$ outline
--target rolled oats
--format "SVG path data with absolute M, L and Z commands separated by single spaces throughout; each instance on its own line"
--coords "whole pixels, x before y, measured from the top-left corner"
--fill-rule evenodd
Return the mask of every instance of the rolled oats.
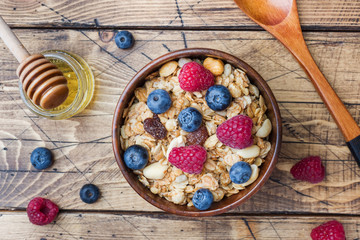
M 123 114 L 125 121 L 120 130 L 120 142 L 123 150 L 134 144 L 138 144 L 148 148 L 150 155 L 149 163 L 144 169 L 132 171 L 138 176 L 140 182 L 151 190 L 150 191 L 176 204 L 193 206 L 192 199 L 194 193 L 201 188 L 208 188 L 212 193 L 215 201 L 219 201 L 225 197 L 235 194 L 244 189 L 258 178 L 260 167 L 271 148 L 271 144 L 267 138 L 272 129 L 270 120 L 266 116 L 266 107 L 264 99 L 257 87 L 251 84 L 245 72 L 217 59 L 208 58 L 204 64 L 215 76 L 215 83 L 223 85 L 228 88 L 233 98 L 232 102 L 227 109 L 215 112 L 209 108 L 205 100 L 206 91 L 196 92 L 186 92 L 180 88 L 178 76 L 182 66 L 187 63 L 193 61 L 203 64 L 199 59 L 180 58 L 176 61 L 165 63 L 160 70 L 149 75 L 146 79 L 144 86 L 135 89 L 134 96 L 129 103 Z M 177 121 L 180 111 L 190 106 L 195 108 L 203 114 L 203 122 L 209 135 L 204 144 L 207 151 L 207 159 L 201 174 L 192 174 L 186 173 L 170 164 L 167 159 L 170 152 L 174 147 L 185 146 L 188 133 L 182 130 Z M 253 121 L 252 134 L 254 138 L 254 145 L 248 148 L 239 150 L 223 145 L 216 136 L 216 128 L 228 119 L 239 114 L 247 114 Z M 158 115 L 161 122 L 167 130 L 166 138 L 159 140 L 154 138 L 143 129 L 144 120 L 153 116 L 146 104 L 148 94 L 157 89 L 163 89 L 169 92 L 173 104 L 168 111 Z M 248 182 L 241 184 L 232 183 L 229 175 L 229 171 L 232 165 L 241 160 L 249 163 L 252 169 L 252 174 Z

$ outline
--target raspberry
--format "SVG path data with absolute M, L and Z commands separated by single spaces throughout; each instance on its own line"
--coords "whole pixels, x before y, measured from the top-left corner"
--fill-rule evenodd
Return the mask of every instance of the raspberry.
M 51 201 L 40 197 L 36 197 L 30 201 L 27 208 L 27 212 L 30 222 L 36 225 L 45 225 L 50 223 L 54 220 L 57 215 L 59 211 L 59 209 L 57 205 Z
M 186 91 L 193 92 L 198 91 L 205 90 L 214 85 L 214 76 L 209 70 L 205 68 L 200 64 L 196 62 L 189 62 L 184 65 L 181 69 L 179 76 L 178 75 L 180 86 L 181 88 Z
M 339 222 L 335 220 L 334 220 L 327 222 L 317 227 L 312 230 L 311 235 L 312 240 L 344 240 L 346 239 L 344 230 L 343 225 Z
M 321 160 L 319 156 L 310 156 L 308 157 L 303 159 L 297 163 L 291 168 L 290 172 L 293 176 L 296 179 L 304 181 L 307 181 L 311 183 L 318 183 L 322 181 L 324 179 L 325 175 L 325 169 L 321 162 Z
M 178 168 L 185 172 L 192 174 L 197 174 L 201 173 L 204 164 L 206 160 L 207 154 L 206 150 L 201 146 L 199 145 L 192 145 L 190 146 L 174 148 L 171 151 L 169 155 L 169 162 Z
M 251 146 L 253 144 L 253 140 L 251 135 L 252 125 L 253 125 L 252 120 L 250 117 L 243 115 L 239 115 L 229 119 L 223 123 L 219 125 L 217 129 L 216 134 L 220 142 L 232 148 L 241 149 Z

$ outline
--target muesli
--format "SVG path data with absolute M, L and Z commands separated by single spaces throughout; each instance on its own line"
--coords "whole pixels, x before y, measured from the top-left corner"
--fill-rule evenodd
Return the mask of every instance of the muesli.
M 137 88 L 133 97 L 123 114 L 125 120 L 121 130 L 120 140 L 122 149 L 126 150 L 131 146 L 135 145 L 144 147 L 148 154 L 148 160 L 140 167 L 132 168 L 142 184 L 149 188 L 152 193 L 157 194 L 176 204 L 192 206 L 194 194 L 201 189 L 206 189 L 210 191 L 215 202 L 239 192 L 258 179 L 259 169 L 271 147 L 268 137 L 271 131 L 271 123 L 266 114 L 267 107 L 257 87 L 251 83 L 244 71 L 218 59 L 208 57 L 204 60 L 183 58 L 165 63 L 160 69 L 147 77 L 144 86 Z M 225 122 L 224 126 L 232 121 L 246 121 L 247 118 L 251 119 L 250 125 L 251 137 L 250 143 L 237 148 L 230 147 L 225 137 L 231 138 L 232 134 L 226 136 L 220 136 L 226 140 L 220 141 L 218 127 Z M 216 107 L 210 108 L 206 98 L 207 93 L 212 85 L 225 87 L 231 95 L 231 100 L 225 109 L 215 111 Z M 242 167 L 250 166 L 250 174 L 245 178 L 246 182 L 236 184 L 229 173 L 233 165 L 238 162 L 246 162 L 239 165 L 241 175 Z M 193 122 L 186 131 L 185 123 L 179 124 L 179 116 L 182 111 L 189 115 L 193 109 L 201 114 L 200 124 Z M 198 150 L 206 149 L 204 162 L 194 166 L 186 166 L 193 159 L 180 159 L 190 155 Z M 158 97 L 166 102 L 159 109 L 150 104 L 154 104 L 148 100 L 150 93 L 160 89 L 166 91 L 170 99 L 161 90 L 154 93 L 162 94 L 152 98 L 153 101 L 158 101 Z M 213 83 L 202 82 L 201 77 L 208 78 L 210 72 L 213 77 Z M 176 164 L 178 168 L 168 161 L 170 155 L 176 161 L 184 161 Z M 207 69 L 203 76 L 190 76 L 202 70 Z M 198 91 L 191 91 L 205 86 L 206 89 Z M 231 125 L 225 130 L 225 135 L 231 130 Z M 189 151 L 183 156 L 178 152 Z M 198 81 L 199 86 L 194 86 L 198 84 L 190 81 Z M 181 70 L 187 66 L 186 72 Z M 153 113 L 159 111 L 166 111 L 162 113 Z M 212 101 L 219 101 L 215 97 Z M 173 156 L 178 153 L 182 156 Z M 234 174 L 240 172 L 233 170 Z M 192 131 L 195 125 L 196 131 Z M 199 146 L 190 148 L 188 146 Z

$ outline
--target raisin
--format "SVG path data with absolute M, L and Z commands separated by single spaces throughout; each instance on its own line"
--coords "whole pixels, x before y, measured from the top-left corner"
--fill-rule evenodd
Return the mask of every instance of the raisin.
M 165 138 L 167 134 L 167 130 L 166 129 L 161 122 L 159 117 L 155 114 L 154 114 L 153 118 L 148 118 L 144 120 L 144 125 L 143 123 L 144 129 L 144 130 L 154 137 L 156 139 L 163 139 Z
M 186 137 L 187 141 L 186 143 L 188 146 L 191 145 L 200 145 L 202 146 L 205 142 L 209 136 L 208 132 L 205 126 L 201 126 L 199 129 L 193 132 L 189 133 Z

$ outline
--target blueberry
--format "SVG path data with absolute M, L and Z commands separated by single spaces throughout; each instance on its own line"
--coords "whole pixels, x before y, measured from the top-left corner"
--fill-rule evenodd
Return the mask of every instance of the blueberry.
M 226 109 L 230 104 L 232 99 L 231 95 L 229 91 L 225 86 L 219 85 L 214 85 L 209 88 L 206 93 L 205 99 L 207 103 L 207 104 L 212 110 L 217 111 L 221 111 Z
M 100 192 L 98 187 L 92 184 L 87 184 L 83 186 L 80 191 L 80 197 L 82 201 L 89 204 L 93 203 L 97 201 L 100 195 Z
M 53 161 L 52 160 L 52 154 L 50 150 L 46 148 L 40 147 L 32 151 L 30 158 L 31 163 L 36 169 L 41 170 L 45 169 L 51 166 Z
M 241 184 L 246 182 L 249 180 L 252 173 L 252 170 L 249 164 L 245 162 L 240 161 L 240 162 L 235 163 L 231 168 L 229 173 L 231 181 L 236 184 Z
M 207 210 L 211 205 L 213 201 L 213 196 L 211 192 L 207 189 L 204 188 L 197 190 L 193 196 L 192 201 L 195 207 L 200 210 Z
M 121 31 L 117 33 L 115 37 L 115 42 L 118 47 L 122 49 L 126 49 L 132 47 L 134 43 L 134 38 L 132 34 L 128 31 Z
M 124 160 L 126 165 L 131 169 L 136 170 L 144 168 L 148 162 L 149 156 L 147 149 L 139 145 L 132 145 L 125 151 L 124 156 Z
M 179 124 L 182 129 L 187 132 L 191 132 L 195 131 L 201 126 L 202 120 L 202 114 L 196 109 L 192 107 L 189 107 L 181 111 L 178 117 Z
M 170 96 L 168 92 L 162 89 L 159 89 L 152 91 L 149 95 L 147 99 L 147 105 L 152 112 L 156 114 L 160 114 L 166 112 L 171 106 L 172 102 Z

